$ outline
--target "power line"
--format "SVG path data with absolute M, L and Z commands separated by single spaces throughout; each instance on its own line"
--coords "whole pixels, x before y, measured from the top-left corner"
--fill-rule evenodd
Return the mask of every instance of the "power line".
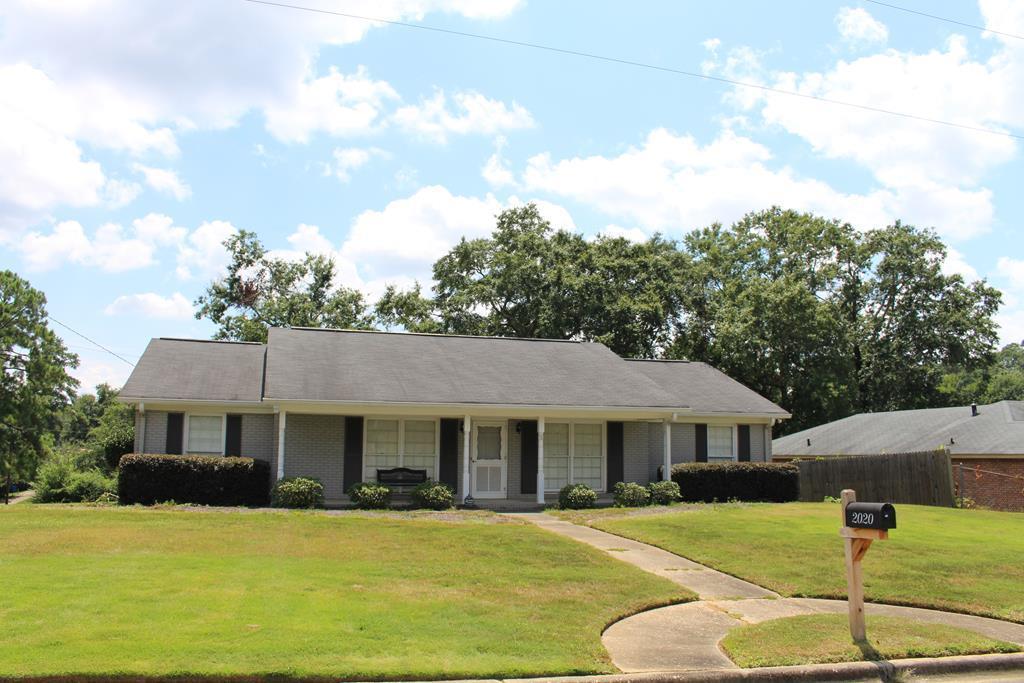
M 765 85 L 636 61 L 618 58 L 553 46 L 455 30 L 432 26 L 366 16 L 318 8 L 295 5 L 267 0 L 242 0 L 250 3 L 310 12 L 433 32 L 580 57 L 711 81 L 840 106 L 939 125 L 1023 140 L 1024 136 L 1010 132 L 987 127 L 970 125 L 853 102 L 844 101 Z
M 51 316 L 52 315 L 46 315 L 49 319 L 67 329 L 78 336 L 113 356 L 133 367 L 135 364 L 118 354 L 81 333 Z
M 1020 40 L 1024 40 L 1024 36 L 1016 34 L 1000 31 L 983 26 L 936 15 L 893 4 L 879 0 L 863 0 L 866 2 L 896 10 L 932 19 L 938 21 L 949 23 L 964 27 L 975 29 L 980 31 Z

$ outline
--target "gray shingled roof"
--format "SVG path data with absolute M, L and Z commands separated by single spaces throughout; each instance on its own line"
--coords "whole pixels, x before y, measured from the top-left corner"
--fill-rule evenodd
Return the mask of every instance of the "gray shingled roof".
M 630 359 L 630 364 L 677 399 L 678 403 L 698 408 L 701 413 L 754 413 L 789 417 L 788 413 L 782 408 L 713 367 L 703 362 Z
M 152 339 L 120 393 L 126 397 L 142 399 L 174 399 L 228 401 L 261 401 L 265 346 L 261 344 L 238 343 L 158 338 Z
M 772 451 L 774 456 L 800 456 L 853 455 L 931 450 L 944 446 L 953 454 L 1024 454 L 1024 401 L 1004 401 L 978 407 L 978 416 L 972 416 L 970 406 L 859 414 L 773 440 Z
M 269 335 L 265 396 L 269 399 L 404 403 L 651 407 L 681 407 L 678 401 L 601 344 L 568 341 L 274 328 Z
M 786 416 L 783 410 L 704 363 L 626 361 L 601 344 L 567 341 L 286 328 L 272 328 L 266 345 L 159 339 L 152 340 L 122 391 L 124 399 L 263 400 L 331 401 L 365 403 L 409 403 L 675 409 L 691 408 L 695 413 L 745 413 Z

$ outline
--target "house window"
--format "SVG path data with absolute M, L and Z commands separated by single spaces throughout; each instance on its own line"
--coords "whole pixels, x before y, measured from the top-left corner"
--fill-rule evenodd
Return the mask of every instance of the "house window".
M 545 488 L 557 491 L 569 483 L 570 457 L 570 451 L 569 424 L 562 423 L 546 424 L 544 435 L 544 466 Z
M 214 416 L 208 415 L 188 415 L 188 433 L 187 452 L 195 454 L 218 455 L 223 454 L 223 429 L 224 417 L 219 415 Z
M 365 440 L 363 481 L 375 482 L 377 477 L 377 469 L 388 469 L 396 467 L 403 467 L 426 470 L 428 478 L 434 479 L 438 450 L 438 427 L 437 420 L 429 419 L 367 419 L 365 423 Z
M 545 490 L 556 491 L 570 483 L 584 483 L 597 491 L 603 489 L 604 452 L 603 447 L 603 425 L 599 423 L 547 423 L 544 435 L 544 460 Z
M 734 427 L 730 426 L 708 426 L 708 461 L 731 461 L 736 459 L 734 445 Z

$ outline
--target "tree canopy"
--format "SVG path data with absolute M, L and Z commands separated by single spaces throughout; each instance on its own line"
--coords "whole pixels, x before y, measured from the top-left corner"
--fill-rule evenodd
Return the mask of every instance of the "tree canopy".
M 656 235 L 640 243 L 612 237 L 584 238 L 580 233 L 555 230 L 533 204 L 501 211 L 490 237 L 462 240 L 433 264 L 433 289 L 388 287 L 371 311 L 360 293 L 337 285 L 329 258 L 307 254 L 300 262 L 269 257 L 255 235 L 242 232 L 225 243 L 233 257 L 227 276 L 211 284 L 199 301 L 198 315 L 218 324 L 217 339 L 265 340 L 268 325 L 405 329 L 411 331 L 600 341 L 622 356 L 683 358 L 708 362 L 794 413 L 779 429 L 786 433 L 860 412 L 939 406 L 966 396 L 1018 396 L 1024 382 L 1013 364 L 1014 350 L 994 355 L 999 292 L 982 281 L 966 283 L 961 276 L 942 272 L 947 248 L 933 231 L 899 223 L 862 232 L 838 220 L 777 208 L 748 214 L 731 226 L 716 224 L 689 233 L 680 243 Z M 1014 367 L 992 366 L 995 358 Z
M 231 259 L 226 276 L 211 283 L 204 294 L 196 300 L 196 319 L 208 318 L 219 327 L 213 338 L 240 341 L 265 341 L 268 328 L 274 326 L 292 326 L 358 328 L 369 328 L 373 323 L 361 292 L 339 285 L 333 261 L 324 255 L 307 254 L 298 262 L 269 254 L 254 232 L 242 231 L 225 241 Z
M 59 411 L 70 401 L 77 383 L 66 370 L 77 366 L 78 360 L 48 326 L 45 296 L 11 271 L 0 271 L 0 389 L 0 478 L 30 476 L 39 457 L 43 454 L 46 436 L 56 428 Z

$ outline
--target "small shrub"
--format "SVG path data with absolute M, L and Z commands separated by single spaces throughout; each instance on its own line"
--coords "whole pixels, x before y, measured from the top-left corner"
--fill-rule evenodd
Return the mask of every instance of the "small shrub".
M 120 502 L 125 505 L 136 504 L 150 505 L 169 501 L 216 506 L 262 506 L 268 503 L 270 466 L 266 461 L 235 457 L 128 454 L 121 458 L 118 470 L 118 493 Z
M 387 509 L 390 505 L 392 492 L 390 488 L 384 485 L 380 484 L 364 482 L 359 482 L 351 487 L 348 494 L 354 506 L 361 509 Z
M 559 505 L 561 509 L 586 509 L 594 507 L 597 499 L 597 493 L 590 487 L 584 484 L 571 484 L 562 488 L 559 493 Z
M 324 486 L 319 480 L 303 477 L 294 477 L 280 479 L 274 486 L 271 492 L 271 507 L 302 509 L 324 508 Z
M 613 496 L 615 505 L 619 507 L 641 507 L 647 505 L 650 500 L 650 495 L 647 488 L 639 484 L 631 482 L 617 482 L 613 489 Z
M 40 503 L 62 503 L 95 502 L 105 494 L 112 493 L 117 489 L 115 481 L 96 469 L 77 470 L 75 466 L 75 460 L 65 454 L 59 454 L 45 462 L 39 467 L 35 484 L 36 493 L 33 501 Z
M 451 487 L 444 483 L 432 481 L 427 481 L 416 486 L 411 493 L 411 497 L 414 507 L 435 510 L 447 510 L 453 506 L 455 494 Z
M 799 500 L 799 470 L 796 465 L 788 463 L 781 464 L 742 462 L 727 463 L 685 463 L 672 466 L 672 480 L 679 485 L 683 501 L 691 502 L 738 501 L 789 502 Z
M 673 481 L 657 481 L 648 485 L 648 490 L 652 504 L 663 505 L 668 505 L 677 502 L 682 499 L 679 485 Z

